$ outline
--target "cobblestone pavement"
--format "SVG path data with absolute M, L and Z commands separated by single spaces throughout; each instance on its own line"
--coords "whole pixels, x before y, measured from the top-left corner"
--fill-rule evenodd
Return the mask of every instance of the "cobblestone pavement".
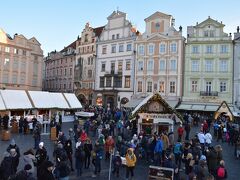
M 240 170 L 239 172 L 240 164 L 240 160 L 236 160 L 236 159 L 233 154 L 234 154 L 234 147 L 229 145 L 225 143 L 220 143 L 223 148 L 223 157 L 225 161 L 229 176 L 228 179 L 233 180 L 238 180 L 240 176 Z M 32 147 L 34 142 L 32 136 L 30 135 L 26 135 L 12 134 L 12 138 L 14 138 L 21 151 L 21 154 L 28 149 Z M 135 169 L 135 180 L 147 180 L 148 174 L 148 164 L 147 164 L 143 161 L 139 160 Z M 95 178 L 92 178 L 93 167 L 92 165 L 90 169 L 83 169 L 83 173 L 81 177 L 80 178 L 76 178 L 75 172 L 72 172 L 70 178 L 71 180 L 75 180 L 79 179 L 84 180 L 94 179 Z M 48 135 L 42 135 L 42 141 L 43 141 L 48 152 L 48 153 L 50 160 L 54 160 L 52 159 L 53 147 L 53 143 L 50 139 Z M 109 162 L 105 162 L 103 159 L 102 166 L 102 170 L 100 176 L 96 178 L 95 179 L 102 180 L 106 180 L 108 179 L 109 167 Z M 0 161 L 2 161 L 2 157 L 3 153 L 6 149 L 10 142 L 8 141 L 0 141 Z M 120 177 L 118 178 L 111 177 L 112 180 L 115 179 L 123 180 L 125 176 L 125 170 L 123 167 L 120 171 Z M 67 133 L 68 129 L 74 125 L 71 123 L 64 123 L 63 126 L 63 131 Z M 199 130 L 196 128 L 192 128 L 191 132 L 191 136 L 192 136 Z M 21 156 L 20 163 L 18 170 L 22 169 L 23 168 L 22 161 L 23 161 Z M 214 142 L 213 142 L 214 145 L 218 143 Z

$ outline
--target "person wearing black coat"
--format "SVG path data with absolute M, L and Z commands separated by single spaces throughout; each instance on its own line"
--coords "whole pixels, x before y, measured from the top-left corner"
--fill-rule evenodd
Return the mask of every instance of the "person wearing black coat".
M 87 168 L 88 169 L 90 165 L 90 161 L 92 149 L 93 149 L 92 144 L 90 140 L 91 139 L 87 139 L 86 143 L 84 144 L 85 158 L 85 168 Z
M 52 172 L 54 167 L 54 164 L 50 161 L 44 161 L 40 167 L 39 168 L 39 172 L 37 178 L 38 176 L 38 180 L 55 180 L 55 178 Z
M 74 172 L 73 165 L 72 155 L 73 153 L 72 144 L 72 140 L 69 138 L 65 143 L 64 148 L 67 154 L 68 158 L 70 162 L 72 172 L 73 170 Z
M 9 116 L 8 115 L 4 115 L 3 120 L 3 122 L 4 130 L 8 130 L 9 118 Z
M 4 158 L 1 163 L 0 168 L 0 176 L 2 180 L 8 180 L 8 179 L 10 175 L 14 175 L 16 173 L 15 170 L 13 163 L 12 158 L 8 152 L 5 152 L 4 154 Z

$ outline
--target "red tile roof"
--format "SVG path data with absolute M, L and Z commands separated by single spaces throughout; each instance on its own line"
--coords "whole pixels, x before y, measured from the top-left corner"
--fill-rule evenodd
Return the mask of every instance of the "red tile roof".
M 101 35 L 102 31 L 103 30 L 105 26 L 101 26 L 101 27 L 94 28 L 93 30 L 96 36 L 99 37 Z
M 69 47 L 73 47 L 71 48 L 76 49 L 76 41 L 78 40 L 75 40 L 75 41 L 71 43 L 71 44 L 66 47 L 63 47 L 65 48 L 60 51 L 61 52 L 67 51 L 67 50 Z

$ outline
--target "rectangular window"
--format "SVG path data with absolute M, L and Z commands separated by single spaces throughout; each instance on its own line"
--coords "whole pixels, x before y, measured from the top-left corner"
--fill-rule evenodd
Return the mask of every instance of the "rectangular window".
M 226 88 L 227 84 L 225 81 L 221 81 L 223 82 L 220 82 L 220 92 L 226 92 L 227 86 Z
M 33 74 L 36 75 L 38 74 L 38 64 L 39 63 L 35 62 L 33 64 Z M 55 76 L 55 71 L 54 74 Z
M 140 55 L 144 55 L 144 46 L 143 45 L 139 45 L 138 50 Z
M 37 86 L 37 82 L 38 82 L 36 77 L 35 76 L 32 80 L 32 86 Z
M 4 63 L 4 69 L 9 69 L 10 63 L 10 59 L 9 58 L 5 58 Z
M 177 67 L 176 60 L 171 60 L 170 63 L 170 70 L 172 71 L 176 71 Z
M 193 92 L 197 92 L 197 83 L 198 85 L 197 80 L 196 82 L 195 80 L 191 82 L 191 91 Z
M 208 31 L 204 31 L 204 37 L 208 37 Z
M 6 53 L 10 53 L 10 47 L 5 47 L 5 51 Z
M 160 71 L 165 71 L 165 67 L 166 69 L 165 64 L 165 60 L 160 60 Z
M 205 71 L 208 72 L 213 72 L 213 61 L 211 60 L 205 60 Z
M 138 64 L 138 71 L 143 71 L 143 61 L 139 61 Z
M 199 70 L 199 60 L 192 60 L 191 64 L 191 68 L 192 72 L 198 72 Z
M 116 37 L 116 39 L 119 39 L 120 35 L 121 34 L 117 34 Z
M 101 68 L 101 72 L 105 72 L 105 68 L 106 64 L 104 63 L 102 63 Z
M 17 71 L 18 69 L 18 60 L 14 59 L 13 64 L 13 70 Z
M 170 46 L 171 53 L 172 52 L 177 52 L 177 47 L 176 43 L 172 43 Z
M 113 61 L 111 64 L 111 73 L 115 74 L 114 73 L 115 69 L 115 63 Z
M 103 46 L 102 49 L 102 54 L 106 54 L 107 52 L 107 46 Z
M 88 70 L 88 78 L 92 78 L 92 70 Z
M 164 93 L 165 91 L 165 85 L 164 81 L 160 81 L 159 86 L 159 91 L 160 93 Z
M 137 90 L 138 92 L 142 92 L 142 81 L 138 81 L 138 86 Z
M 152 82 L 147 82 L 147 92 L 152 92 Z
M 72 68 L 70 68 L 70 76 L 72 76 Z
M 23 50 L 22 53 L 25 57 L 27 53 L 26 50 Z
M 127 44 L 127 51 L 131 51 L 132 49 L 132 44 Z
M 131 70 L 131 63 L 132 62 L 128 61 L 126 63 L 126 70 Z
M 112 85 L 112 77 L 106 77 L 106 87 L 111 87 Z
M 20 77 L 20 84 L 25 84 L 25 78 L 26 80 L 25 74 L 21 74 Z
M 161 44 L 160 47 L 160 53 L 165 53 L 166 49 L 166 48 L 165 44 Z
M 153 71 L 153 60 L 149 60 L 148 63 L 147 70 L 149 71 Z
M 119 46 L 119 52 L 123 52 L 124 50 L 124 46 L 125 45 L 121 44 Z
M 227 45 L 221 45 L 221 49 L 220 52 L 223 53 L 228 53 Z
M 192 49 L 192 53 L 194 54 L 198 54 L 199 53 L 199 49 L 198 48 L 200 47 L 196 46 L 193 46 Z
M 18 49 L 14 48 L 14 54 L 18 54 Z
M 211 45 L 207 45 L 206 48 L 206 53 L 210 54 L 213 53 L 213 46 Z
M 65 67 L 64 72 L 65 77 L 67 74 L 67 69 Z
M 173 82 L 172 80 L 170 83 L 170 93 L 175 93 L 175 88 L 176 90 L 175 84 L 174 80 Z
M 8 77 L 9 79 L 8 73 L 4 73 L 2 77 L 2 82 L 4 83 L 8 83 Z
M 112 35 L 112 40 L 116 39 L 115 38 L 115 35 Z
M 118 72 L 122 72 L 122 68 L 123 62 L 118 62 Z
M 219 63 L 219 71 L 222 72 L 227 72 L 228 70 L 228 61 L 226 60 L 220 60 Z
M 214 37 L 214 33 L 215 34 L 214 30 L 210 30 L 210 37 Z
M 114 87 L 119 88 L 123 87 L 122 86 L 122 77 L 114 77 Z
M 17 84 L 17 74 L 13 74 L 12 77 L 12 84 Z
M 112 45 L 111 48 L 111 53 L 116 53 L 116 45 Z
M 130 76 L 125 76 L 125 88 L 130 88 Z
M 104 86 L 104 77 L 100 77 L 100 88 L 103 88 Z
M 148 51 L 149 55 L 153 55 L 154 53 L 154 45 L 149 45 L 148 47 Z

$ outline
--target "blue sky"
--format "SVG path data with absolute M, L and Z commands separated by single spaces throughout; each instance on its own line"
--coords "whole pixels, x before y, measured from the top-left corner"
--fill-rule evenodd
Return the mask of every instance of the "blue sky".
M 75 40 L 82 30 L 86 22 L 90 22 L 91 27 L 96 27 L 104 25 L 107 23 L 107 17 L 118 7 L 120 11 L 126 12 L 128 15 L 128 19 L 143 33 L 145 29 L 145 24 L 144 19 L 152 14 L 156 11 L 158 11 L 173 15 L 176 20 L 176 29 L 182 24 L 185 37 L 187 26 L 195 24 L 204 20 L 209 16 L 216 20 L 221 21 L 225 24 L 225 31 L 229 33 L 231 32 L 235 32 L 238 24 L 240 27 L 240 14 L 238 9 L 240 6 L 240 1 L 236 0 L 203 0 L 199 1 L 191 0 L 112 0 L 93 0 L 89 1 L 77 0 L 6 0 L 0 2 L 0 28 L 2 28 L 12 36 L 16 33 L 21 34 L 28 38 L 35 36 L 41 44 L 45 55 L 50 51 L 55 50 L 60 50 Z

